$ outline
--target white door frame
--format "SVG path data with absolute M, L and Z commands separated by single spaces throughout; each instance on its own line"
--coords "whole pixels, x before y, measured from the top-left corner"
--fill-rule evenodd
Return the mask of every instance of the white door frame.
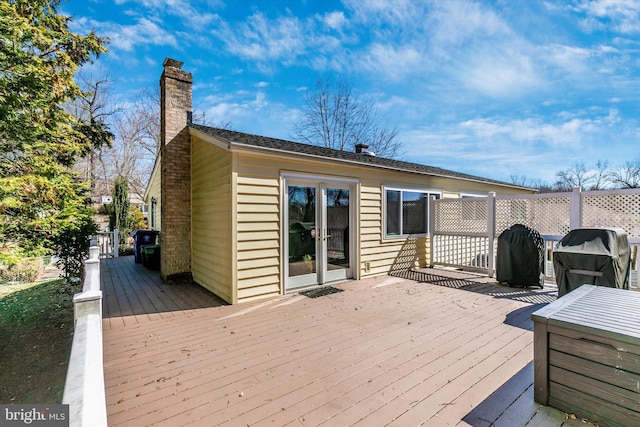
M 355 266 L 358 258 L 357 249 L 357 209 L 359 197 L 358 192 L 358 180 L 348 178 L 308 175 L 297 173 L 282 173 L 281 178 L 281 213 L 282 246 L 281 256 L 283 293 L 295 291 L 305 288 L 353 278 L 357 272 Z M 316 245 L 316 272 L 308 275 L 289 277 L 289 227 L 288 220 L 289 198 L 288 189 L 290 185 L 312 187 L 316 189 L 316 229 L 315 233 Z M 344 188 L 350 191 L 349 204 L 349 240 L 350 244 L 349 257 L 349 269 L 343 269 L 339 272 L 327 272 L 327 233 L 326 229 L 327 217 L 326 188 Z

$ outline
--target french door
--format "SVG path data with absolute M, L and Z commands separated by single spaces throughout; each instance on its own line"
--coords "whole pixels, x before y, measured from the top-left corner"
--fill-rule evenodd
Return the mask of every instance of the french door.
M 285 207 L 287 236 L 285 244 L 286 291 L 344 280 L 352 277 L 352 255 L 354 251 L 350 246 L 351 239 L 354 201 L 353 196 L 353 184 L 346 182 L 319 182 L 311 180 L 287 178 L 285 184 L 287 195 L 287 202 Z

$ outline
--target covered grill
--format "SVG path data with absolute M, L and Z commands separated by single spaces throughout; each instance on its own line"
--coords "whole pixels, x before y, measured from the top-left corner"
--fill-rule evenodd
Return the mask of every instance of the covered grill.
M 600 228 L 596 229 L 576 229 L 569 232 L 558 244 L 553 254 L 553 261 L 559 298 L 584 284 L 596 285 L 617 288 L 628 289 L 630 269 L 630 252 L 626 231 L 616 228 Z
M 499 282 L 506 282 L 511 286 L 517 285 L 524 286 L 538 286 L 543 289 L 544 283 L 544 242 L 541 236 L 537 231 L 522 224 L 516 224 L 502 232 L 498 238 L 498 242 L 496 262 L 496 277 Z

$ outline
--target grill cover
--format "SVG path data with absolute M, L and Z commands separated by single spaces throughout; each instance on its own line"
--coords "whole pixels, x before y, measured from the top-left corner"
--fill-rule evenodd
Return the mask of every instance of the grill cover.
M 540 234 L 535 230 L 521 224 L 516 224 L 502 232 L 498 238 L 498 243 L 496 261 L 496 277 L 499 282 L 506 282 L 511 286 L 515 285 L 544 287 L 544 243 Z
M 596 285 L 617 288 L 628 289 L 630 269 L 630 252 L 626 231 L 616 228 L 600 228 L 598 229 L 576 229 L 569 232 L 558 244 L 553 254 L 554 269 L 560 297 L 584 284 Z

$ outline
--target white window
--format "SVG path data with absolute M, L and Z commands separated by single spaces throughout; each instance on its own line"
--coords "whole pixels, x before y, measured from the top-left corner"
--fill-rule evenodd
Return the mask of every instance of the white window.
M 425 234 L 429 232 L 428 227 L 429 222 L 428 217 L 430 196 L 440 199 L 440 192 L 436 192 L 428 190 L 407 189 L 399 188 L 385 187 L 383 190 L 383 211 L 384 233 L 385 238 L 401 237 L 414 234 Z
M 151 200 L 150 221 L 150 227 L 151 229 L 155 229 L 156 225 L 156 217 L 157 199 L 154 197 L 152 197 Z

